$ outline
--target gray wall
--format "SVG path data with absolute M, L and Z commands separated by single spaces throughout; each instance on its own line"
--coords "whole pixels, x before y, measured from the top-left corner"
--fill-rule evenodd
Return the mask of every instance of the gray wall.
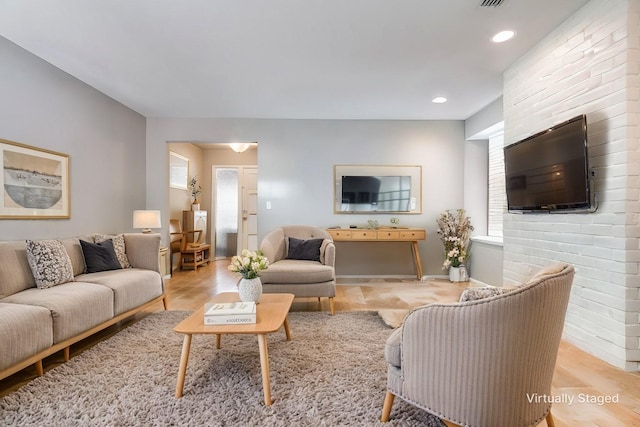
M 148 118 L 147 123 L 147 205 L 161 207 L 165 212 L 168 208 L 166 143 L 173 141 L 230 142 L 241 141 L 258 141 L 259 191 L 259 238 L 270 230 L 283 224 L 310 224 L 323 227 L 334 226 L 364 225 L 373 215 L 338 215 L 333 213 L 333 165 L 338 164 L 392 164 L 421 165 L 423 169 L 423 213 L 418 215 L 375 215 L 380 224 L 389 224 L 389 217 L 400 216 L 402 226 L 425 227 L 429 237 L 419 245 L 425 274 L 442 274 L 442 246 L 435 232 L 435 221 L 441 210 L 461 208 L 464 202 L 464 170 L 465 156 L 464 123 L 459 121 L 274 120 L 260 119 L 178 119 Z M 379 246 L 368 244 L 353 244 L 340 250 L 337 267 L 339 275 L 409 275 L 413 273 L 409 245 L 385 243 Z M 271 201 L 272 209 L 266 211 L 266 201 Z M 388 257 L 398 262 L 387 262 Z
M 44 220 L 0 220 L 0 240 L 61 237 L 97 232 L 132 231 L 132 210 L 145 207 L 145 118 L 108 97 L 31 54 L 0 36 L 0 138 L 68 154 L 70 159 L 70 219 Z

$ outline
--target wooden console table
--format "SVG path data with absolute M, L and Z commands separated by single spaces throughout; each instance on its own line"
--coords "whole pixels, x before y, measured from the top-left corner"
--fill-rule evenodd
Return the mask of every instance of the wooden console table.
M 421 280 L 423 273 L 419 252 L 418 241 L 426 239 L 426 230 L 419 228 L 390 228 L 366 229 L 337 229 L 333 228 L 327 230 L 332 237 L 334 241 L 369 242 L 410 242 L 416 271 L 417 278 Z

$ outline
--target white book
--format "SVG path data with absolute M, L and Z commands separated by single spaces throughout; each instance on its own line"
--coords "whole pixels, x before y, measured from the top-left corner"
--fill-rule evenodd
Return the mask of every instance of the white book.
M 255 302 L 231 302 L 229 303 L 216 303 L 208 304 L 205 306 L 204 325 L 225 324 L 247 324 L 256 323 L 256 306 Z

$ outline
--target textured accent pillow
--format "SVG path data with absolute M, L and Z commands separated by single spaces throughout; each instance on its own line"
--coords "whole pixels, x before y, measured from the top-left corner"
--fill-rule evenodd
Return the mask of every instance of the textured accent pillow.
M 459 301 L 463 302 L 479 300 L 507 293 L 513 290 L 514 288 L 485 287 L 484 287 L 480 288 L 468 288 L 464 290 L 461 296 Z
M 321 238 L 304 240 L 288 237 L 289 241 L 287 259 L 304 260 L 316 261 L 320 262 L 320 248 L 324 239 Z
M 37 288 L 44 289 L 52 287 L 60 284 L 74 281 L 73 269 L 71 261 L 62 243 L 57 240 L 46 240 L 38 241 L 26 240 L 27 258 L 28 262 L 36 283 Z
M 112 240 L 114 249 L 118 260 L 122 268 L 131 268 L 126 252 L 124 234 L 112 235 L 94 234 L 94 243 L 100 243 L 106 240 Z
M 104 271 L 120 269 L 122 268 L 117 258 L 111 238 L 99 243 L 92 243 L 80 240 L 85 260 L 86 269 L 85 273 L 94 273 Z

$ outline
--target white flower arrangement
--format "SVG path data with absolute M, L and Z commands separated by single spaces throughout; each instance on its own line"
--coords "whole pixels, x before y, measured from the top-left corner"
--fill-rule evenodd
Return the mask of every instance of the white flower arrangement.
M 227 267 L 229 271 L 237 272 L 241 274 L 244 279 L 253 279 L 259 277 L 259 272 L 267 268 L 269 264 L 268 260 L 261 251 L 251 251 L 243 249 L 240 256 L 232 256 L 231 264 Z
M 475 229 L 471 224 L 470 218 L 466 216 L 464 209 L 458 209 L 455 214 L 448 210 L 442 213 L 437 221 L 438 226 L 437 233 L 439 235 L 444 247 L 445 260 L 442 268 L 445 270 L 451 267 L 458 267 L 464 263 L 470 255 L 468 249 L 470 233 Z

